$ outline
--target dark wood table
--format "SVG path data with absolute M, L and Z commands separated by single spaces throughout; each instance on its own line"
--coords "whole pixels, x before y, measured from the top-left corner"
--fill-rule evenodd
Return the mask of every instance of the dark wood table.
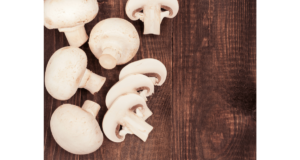
M 91 154 L 82 156 L 70 154 L 57 145 L 52 136 L 50 129 L 50 118 L 55 109 L 62 104 L 69 103 L 81 106 L 85 100 L 94 100 L 102 106 L 97 118 L 101 127 L 103 117 L 107 110 L 105 103 L 105 97 L 108 91 L 118 80 L 119 71 L 125 66 L 119 66 L 112 70 L 103 69 L 91 52 L 86 42 L 81 48 L 86 52 L 88 59 L 88 69 L 102 76 L 107 77 L 107 81 L 97 95 L 93 96 L 87 90 L 81 89 L 68 101 L 55 100 L 44 89 L 44 156 L 46 160 L 94 160 L 98 159 L 113 160 L 146 160 L 150 159 L 165 160 L 173 159 L 178 160 L 188 159 L 193 160 L 251 160 L 256 159 L 256 0 L 179 0 L 180 9 L 178 15 L 173 19 L 164 19 L 161 25 L 161 36 L 143 35 L 143 23 L 139 21 L 130 21 L 125 12 L 126 0 L 98 0 L 99 12 L 96 18 L 91 22 L 85 25 L 88 35 L 97 22 L 107 18 L 118 17 L 128 20 L 135 26 L 140 36 L 141 44 L 139 51 L 131 62 L 145 58 L 154 58 L 160 60 L 166 65 L 168 72 L 167 80 L 162 87 L 155 87 L 155 94 L 149 98 L 147 104 L 154 114 L 146 121 L 154 127 L 146 143 L 135 136 L 128 135 L 123 143 L 113 143 L 105 137 L 103 144 L 100 149 Z M 57 30 L 49 30 L 44 28 L 44 71 L 51 55 L 58 49 L 68 45 L 65 35 Z

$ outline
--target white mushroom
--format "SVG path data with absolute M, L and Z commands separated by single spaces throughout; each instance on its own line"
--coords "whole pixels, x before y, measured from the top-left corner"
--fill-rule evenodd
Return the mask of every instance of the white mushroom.
M 114 102 L 119 96 L 129 93 L 133 93 L 138 94 L 146 101 L 148 96 L 152 95 L 154 92 L 154 86 L 152 82 L 147 76 L 139 74 L 135 75 L 132 75 L 128 76 L 115 84 L 108 92 L 106 98 L 106 105 L 108 109 L 109 109 Z M 140 93 L 137 92 L 139 91 Z
M 66 100 L 72 97 L 76 92 L 78 88 L 84 88 L 88 90 L 93 94 L 99 91 L 105 82 L 106 78 L 93 73 L 90 70 L 86 69 L 87 65 L 87 57 L 84 51 L 78 48 L 69 46 L 70 47 L 64 47 L 56 51 L 51 57 L 47 65 L 45 76 L 45 85 L 47 90 L 51 96 L 59 100 Z
M 133 62 L 124 67 L 121 71 L 119 77 L 120 80 L 129 75 L 134 74 L 143 74 L 149 77 L 153 83 L 155 85 L 160 86 L 165 82 L 167 74 L 167 72 L 166 68 L 164 64 L 158 60 L 150 58 L 146 58 L 148 59 L 144 59 Z
M 139 48 L 140 42 L 139 36 L 135 28 L 132 24 L 125 20 L 120 18 L 110 18 L 101 21 L 96 25 L 94 27 L 91 32 L 90 36 L 89 45 L 91 50 L 95 57 L 99 59 L 99 62 L 101 66 L 107 69 L 113 69 L 117 65 L 121 65 L 126 63 L 132 59 L 136 54 Z
M 144 22 L 144 34 L 151 34 L 160 35 L 160 26 L 161 22 L 164 17 L 171 18 L 175 17 L 177 14 L 179 9 L 179 5 L 177 0 L 128 0 L 126 6 L 126 13 L 128 17 L 132 20 L 137 20 L 139 19 Z M 161 10 L 161 9 L 162 8 L 168 11 L 162 11 Z
M 103 140 L 103 135 L 98 123 L 95 118 L 98 113 L 100 109 L 100 105 L 94 102 L 88 100 L 84 102 L 84 103 L 82 108 L 74 105 L 69 104 L 65 104 L 60 106 L 56 109 L 52 115 L 50 122 L 50 128 L 53 136 L 55 140 L 62 148 L 71 153 L 80 155 L 84 154 L 88 154 L 93 152 L 97 150 L 102 144 Z
M 99 9 L 98 5 L 97 0 L 44 0 L 44 25 L 49 29 L 58 29 L 60 32 L 64 32 L 69 43 L 72 46 L 80 47 L 82 45 L 88 40 L 88 36 L 84 27 L 85 24 L 91 21 L 95 18 L 97 14 Z
M 147 110 L 147 106 L 144 100 L 139 96 L 133 93 L 129 94 L 123 95 L 117 98 L 105 115 L 103 121 L 103 131 L 105 134 L 111 141 L 116 142 L 120 142 L 124 141 L 126 133 L 127 134 L 134 134 L 144 141 L 144 142 L 148 139 L 148 134 L 152 131 L 153 127 L 147 123 L 146 123 L 144 119 L 136 115 L 134 112 L 136 108 L 140 108 L 141 113 L 142 113 Z M 120 125 L 122 126 L 122 130 L 120 132 Z

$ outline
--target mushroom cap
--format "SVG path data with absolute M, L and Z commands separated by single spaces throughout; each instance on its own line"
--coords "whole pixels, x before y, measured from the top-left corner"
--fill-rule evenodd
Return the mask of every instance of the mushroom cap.
M 77 106 L 69 104 L 64 104 L 57 108 L 52 115 L 50 122 L 50 128 L 53 136 L 55 140 L 62 148 L 71 153 L 80 155 L 85 154 L 91 153 L 95 151 L 102 145 L 103 139 L 103 135 L 98 123 L 92 114 L 88 113 L 88 112 Z
M 94 55 L 99 59 L 99 58 L 102 54 L 104 49 L 109 48 L 118 52 L 120 57 L 117 62 L 116 65 L 121 65 L 126 63 L 132 59 L 136 54 L 139 48 L 140 42 L 139 36 L 136 29 L 135 28 L 131 23 L 126 20 L 119 18 L 109 18 L 104 20 L 103 20 L 96 24 L 92 30 L 90 35 L 89 44 L 91 50 Z
M 119 121 L 124 117 L 125 117 L 128 112 L 134 112 L 134 110 L 138 107 L 142 107 L 142 110 L 148 109 L 147 105 L 143 98 L 137 95 L 132 93 L 128 93 L 117 98 L 116 100 L 110 108 L 105 115 L 103 119 L 103 131 L 107 137 L 108 138 L 112 141 L 115 142 L 120 142 L 124 141 L 125 137 L 126 136 L 120 136 L 119 133 L 120 126 Z
M 178 0 L 128 0 L 126 6 L 126 13 L 128 17 L 132 20 L 138 20 L 139 18 L 135 16 L 135 13 L 140 11 L 143 10 L 144 6 L 148 5 L 159 4 L 161 5 L 161 8 L 163 8 L 169 11 L 169 16 L 166 17 L 171 18 L 172 18 L 176 16 L 179 10 L 179 7 Z
M 66 100 L 72 97 L 76 92 L 80 83 L 87 66 L 87 57 L 84 51 L 78 48 L 69 46 L 68 47 L 64 47 L 56 51 L 51 57 L 47 65 L 45 75 L 45 85 L 47 90 L 51 96 L 59 100 Z
M 82 25 L 91 21 L 95 18 L 97 14 L 99 9 L 98 5 L 97 0 L 45 0 L 44 3 L 44 24 L 48 29 L 61 28 L 69 28 L 74 27 L 80 25 Z
M 165 66 L 161 61 L 154 59 L 150 58 L 146 58 L 146 59 L 139 60 L 131 63 L 124 67 L 121 71 L 119 77 L 120 80 L 129 75 L 134 74 L 142 74 L 146 75 L 150 77 L 155 77 L 158 79 L 158 83 L 154 85 L 156 85 L 160 86 L 165 82 L 167 74 L 167 70 Z
M 147 95 L 145 96 L 149 96 L 153 94 L 154 92 L 154 85 L 153 83 L 147 76 L 139 74 L 135 74 L 137 75 L 130 75 L 118 82 L 113 86 L 111 88 L 108 92 L 106 98 L 106 105 L 108 109 L 109 109 L 116 99 L 120 96 L 127 93 L 133 93 L 137 94 L 137 91 L 142 90 L 147 90 Z

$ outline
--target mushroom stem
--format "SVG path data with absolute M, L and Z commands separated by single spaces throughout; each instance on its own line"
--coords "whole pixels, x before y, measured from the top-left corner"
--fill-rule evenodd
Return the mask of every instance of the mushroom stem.
M 144 6 L 143 12 L 144 14 L 144 34 L 151 34 L 160 35 L 160 31 L 161 15 L 161 5 L 157 4 L 153 4 L 155 5 L 148 5 Z
M 144 115 L 142 114 L 141 107 L 140 107 L 136 109 L 136 115 L 139 117 L 143 118 Z
M 86 100 L 83 105 L 82 108 L 83 109 L 93 115 L 93 117 L 96 117 L 101 107 L 100 106 L 100 105 L 92 101 L 88 100 Z
M 143 112 L 142 113 L 141 108 L 137 108 L 136 110 L 136 114 L 140 117 L 140 115 L 142 119 L 146 120 L 147 119 L 153 114 L 151 110 L 147 107 L 146 106 L 143 110 L 145 111 Z
M 123 126 L 121 127 L 123 127 L 121 131 L 120 129 L 119 135 L 121 136 L 125 136 L 127 134 L 134 134 L 128 130 L 129 129 Z
M 80 83 L 79 88 L 84 88 L 88 90 L 89 92 L 93 94 L 99 91 L 103 85 L 106 80 L 106 78 L 98 75 L 94 73 L 87 69 L 86 70 L 82 78 Z
M 120 57 L 120 55 L 118 51 L 110 48 L 105 48 L 107 49 L 104 49 L 102 54 L 99 58 L 99 61 L 100 65 L 106 69 L 111 69 L 115 68 Z
M 129 132 L 134 134 L 145 142 L 147 140 L 148 136 L 148 135 L 153 129 L 153 127 L 147 123 L 141 118 L 137 116 L 137 115 L 132 112 L 128 112 L 128 114 L 121 120 L 124 121 L 120 124 L 123 124 L 121 125 L 127 128 L 125 129 Z
M 68 41 L 70 46 L 80 47 L 82 45 L 88 40 L 88 36 L 84 27 L 84 25 L 80 25 L 75 27 L 69 28 L 60 28 L 59 30 L 60 32 L 64 32 L 66 37 Z
M 140 91 L 139 93 L 142 98 L 144 98 L 145 101 L 147 101 L 147 95 L 146 97 L 147 93 L 147 90 L 142 90 L 144 91 Z

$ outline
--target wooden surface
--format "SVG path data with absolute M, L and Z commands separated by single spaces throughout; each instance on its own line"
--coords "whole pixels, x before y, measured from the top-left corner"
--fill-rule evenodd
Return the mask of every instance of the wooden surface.
M 85 100 L 94 100 L 102 106 L 97 118 L 102 129 L 102 119 L 107 110 L 104 102 L 106 94 L 112 85 L 118 81 L 119 72 L 125 66 L 119 66 L 112 70 L 106 70 L 101 67 L 86 43 L 81 48 L 86 52 L 88 59 L 88 69 L 108 79 L 98 94 L 93 97 L 87 90 L 81 89 L 68 101 L 60 101 L 53 99 L 44 89 L 44 159 L 49 160 L 92 160 L 96 159 L 115 160 L 165 160 L 169 159 L 178 160 L 188 159 L 193 160 L 251 160 L 256 159 L 256 0 L 179 0 L 179 14 L 173 19 L 164 19 L 161 25 L 161 36 L 143 35 L 143 22 L 129 20 L 124 10 L 127 0 L 98 0 L 99 8 L 99 13 L 93 21 L 85 25 L 88 35 L 95 24 L 104 19 L 112 17 L 119 17 L 130 21 L 136 28 L 140 36 L 141 44 L 139 51 L 131 62 L 144 58 L 154 58 L 160 60 L 166 65 L 168 72 L 167 80 L 163 86 L 155 88 L 155 93 L 147 103 L 153 114 L 147 121 L 154 129 L 145 143 L 135 136 L 129 134 L 123 143 L 113 143 L 105 137 L 103 144 L 100 149 L 91 154 L 81 156 L 70 154 L 57 145 L 52 136 L 50 129 L 50 121 L 51 115 L 58 106 L 65 103 L 81 106 Z M 58 49 L 68 45 L 65 35 L 57 30 L 49 30 L 44 27 L 44 70 L 51 55 Z

